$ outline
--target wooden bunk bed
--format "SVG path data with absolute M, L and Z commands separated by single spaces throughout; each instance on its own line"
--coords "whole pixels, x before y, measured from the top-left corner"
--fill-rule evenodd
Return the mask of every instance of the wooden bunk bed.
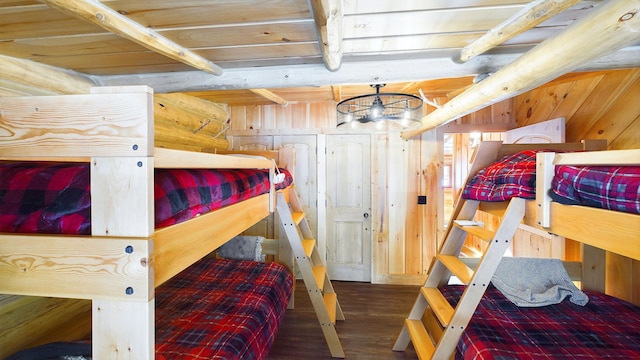
M 92 300 L 92 351 L 95 358 L 122 358 L 151 359 L 155 358 L 155 289 L 188 268 L 235 236 L 270 214 L 275 209 L 274 166 L 272 160 L 240 157 L 154 148 L 153 90 L 146 86 L 93 88 L 91 94 L 35 97 L 18 97 L 0 98 L 0 161 L 31 161 L 88 162 L 90 170 L 91 206 L 91 234 L 87 235 L 0 233 L 0 294 L 23 295 Z M 267 192 L 172 225 L 156 229 L 154 218 L 154 170 L 179 169 L 269 169 L 269 188 Z
M 589 151 L 594 143 L 575 144 L 503 145 L 498 142 L 482 143 L 476 152 L 469 179 L 504 156 L 514 154 L 526 149 L 549 149 L 536 154 L 535 170 L 535 199 L 527 200 L 516 197 L 508 201 L 481 201 L 473 199 L 459 199 L 454 210 L 447 237 L 431 267 L 428 278 L 394 346 L 394 351 L 403 351 L 411 340 L 421 359 L 446 359 L 453 355 L 460 359 L 529 358 L 573 358 L 579 354 L 588 358 L 600 358 L 605 355 L 620 359 L 640 356 L 640 346 L 637 342 L 640 323 L 640 308 L 605 294 L 605 256 L 607 250 L 640 261 L 640 214 L 576 205 L 565 205 L 552 200 L 549 194 L 556 166 L 565 165 L 587 166 L 640 166 L 640 150 Z M 515 305 L 492 286 L 494 276 L 503 256 L 513 234 L 520 223 L 537 229 L 582 242 L 582 263 L 564 263 L 572 279 L 581 281 L 582 289 L 593 299 L 585 308 L 564 302 L 557 305 L 524 309 Z M 481 259 L 463 259 L 459 253 L 468 234 L 481 237 L 489 242 Z M 459 220 L 472 221 L 477 210 L 503 217 L 502 223 L 495 232 L 473 225 L 462 224 Z M 456 275 L 466 286 L 448 285 L 449 276 Z M 595 330 L 585 327 L 596 322 Z

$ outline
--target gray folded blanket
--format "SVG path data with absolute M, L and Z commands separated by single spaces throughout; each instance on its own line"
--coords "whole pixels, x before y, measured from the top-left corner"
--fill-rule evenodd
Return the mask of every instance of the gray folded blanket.
M 538 307 L 560 303 L 569 296 L 572 303 L 583 306 L 588 303 L 588 296 L 575 286 L 568 275 L 561 261 L 557 259 L 517 258 L 505 257 L 501 261 L 492 279 L 493 285 L 498 289 L 512 302 L 518 306 L 525 307 Z
M 257 236 L 236 236 L 223 245 L 218 250 L 218 255 L 224 258 L 238 260 L 265 261 L 265 256 L 262 252 L 262 242 L 265 237 Z

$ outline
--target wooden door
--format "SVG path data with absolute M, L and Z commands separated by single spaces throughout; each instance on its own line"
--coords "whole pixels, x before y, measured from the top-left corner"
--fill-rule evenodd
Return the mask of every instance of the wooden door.
M 327 189 L 327 266 L 330 278 L 335 280 L 362 281 L 371 282 L 371 180 L 370 135 L 327 135 L 327 164 L 326 169 Z

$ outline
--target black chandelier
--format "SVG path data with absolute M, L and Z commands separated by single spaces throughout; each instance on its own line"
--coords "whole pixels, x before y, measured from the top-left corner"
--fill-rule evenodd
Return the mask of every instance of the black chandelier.
M 401 131 L 417 128 L 421 125 L 422 111 L 423 102 L 421 98 L 414 95 L 398 93 L 380 93 L 380 88 L 386 85 L 384 84 L 371 85 L 371 87 L 376 89 L 376 93 L 358 96 L 341 101 L 337 106 L 337 128 L 345 130 L 356 130 L 361 132 L 378 133 Z

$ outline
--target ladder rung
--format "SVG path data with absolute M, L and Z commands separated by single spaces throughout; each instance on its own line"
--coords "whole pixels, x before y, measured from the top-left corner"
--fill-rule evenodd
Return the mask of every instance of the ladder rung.
M 410 338 L 419 359 L 431 359 L 432 356 L 435 350 L 435 347 L 424 326 L 420 320 L 416 320 L 406 319 L 405 324 L 409 333 Z
M 335 293 L 325 293 L 323 297 L 325 306 L 327 310 L 330 320 L 332 324 L 335 324 L 336 320 L 337 298 L 337 294 Z
M 326 267 L 324 266 L 314 266 L 313 269 L 313 275 L 317 285 L 321 292 L 324 286 L 324 282 L 326 273 Z
M 458 257 L 451 255 L 444 255 L 438 254 L 437 258 L 440 262 L 465 284 L 468 284 L 473 276 L 474 271 L 462 262 Z
M 477 226 L 468 226 L 458 225 L 458 224 L 454 222 L 454 226 L 455 226 L 463 230 L 469 234 L 476 236 L 484 240 L 485 241 L 489 241 L 493 239 L 495 235 L 495 232 L 484 228 L 485 227 Z
M 465 244 L 462 249 L 461 252 L 461 254 L 467 257 L 477 258 L 482 256 L 482 251 L 476 249 Z
M 303 239 L 302 242 L 302 244 L 305 254 L 307 257 L 311 257 L 311 255 L 314 249 L 315 245 L 316 244 L 315 239 Z
M 295 212 L 293 213 L 292 214 L 292 218 L 295 224 L 298 225 L 304 219 L 305 215 L 305 213 L 303 212 Z
M 427 301 L 431 307 L 443 327 L 447 327 L 453 316 L 454 310 L 447 300 L 442 294 L 438 288 L 430 288 L 422 287 L 421 292 L 423 296 Z

